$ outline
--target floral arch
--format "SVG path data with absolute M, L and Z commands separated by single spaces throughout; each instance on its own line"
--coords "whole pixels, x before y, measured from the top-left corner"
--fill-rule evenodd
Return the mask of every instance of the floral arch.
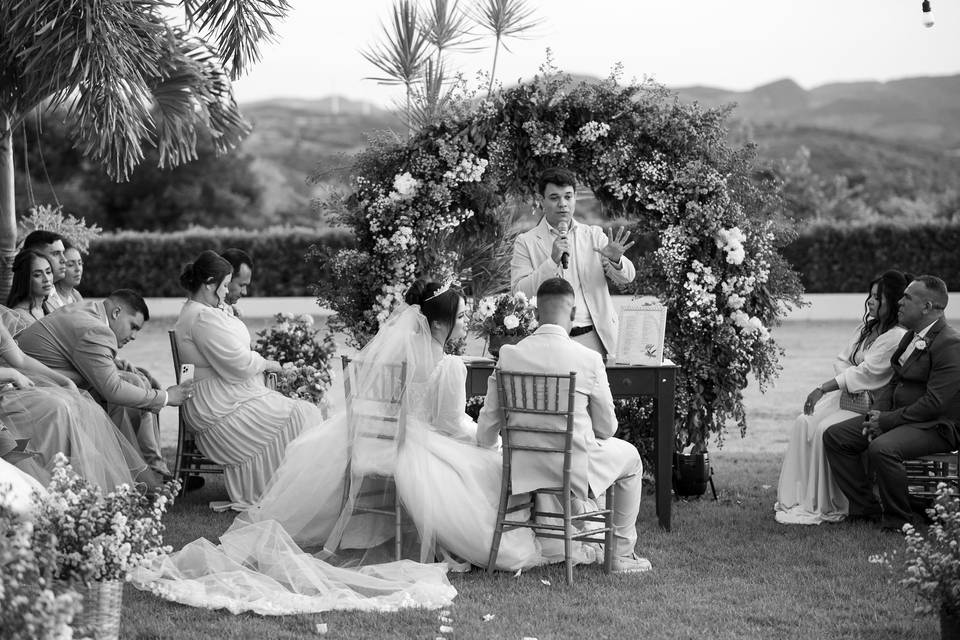
M 638 269 L 636 292 L 655 295 L 668 307 L 666 354 L 680 367 L 676 400 L 678 446 L 692 443 L 703 448 L 712 432 L 721 436 L 732 421 L 745 433 L 746 423 L 742 394 L 751 373 L 763 388 L 778 373 L 781 351 L 769 331 L 799 299 L 801 288 L 797 277 L 776 250 L 792 237 L 791 225 L 784 223 L 777 185 L 760 177 L 752 147 L 733 149 L 727 142 L 726 109 L 707 110 L 682 104 L 663 87 L 652 83 L 620 85 L 616 73 L 602 82 L 573 84 L 568 77 L 549 71 L 530 82 L 477 101 L 461 100 L 440 120 L 405 140 L 380 137 L 356 157 L 351 172 L 352 193 L 327 203 L 339 221 L 355 230 L 356 246 L 330 258 L 331 279 L 318 284 L 318 296 L 338 312 L 337 321 L 353 343 L 361 346 L 402 298 L 403 293 L 419 274 L 448 279 L 468 272 L 476 294 L 503 273 L 513 241 L 509 231 L 516 203 L 531 202 L 539 171 L 552 165 L 571 169 L 594 195 L 604 216 L 627 219 L 643 237 L 645 249 L 631 255 Z

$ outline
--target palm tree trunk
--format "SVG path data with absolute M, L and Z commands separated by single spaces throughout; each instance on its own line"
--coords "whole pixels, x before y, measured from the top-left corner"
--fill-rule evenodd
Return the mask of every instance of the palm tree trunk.
M 6 300 L 12 284 L 12 265 L 16 250 L 16 240 L 17 234 L 14 189 L 13 120 L 7 113 L 0 113 L 0 305 Z
M 493 83 L 494 85 L 498 57 L 500 41 L 500 37 L 498 35 L 496 39 L 493 61 L 489 82 L 488 85 L 488 89 L 487 98 L 491 95 L 492 91 Z

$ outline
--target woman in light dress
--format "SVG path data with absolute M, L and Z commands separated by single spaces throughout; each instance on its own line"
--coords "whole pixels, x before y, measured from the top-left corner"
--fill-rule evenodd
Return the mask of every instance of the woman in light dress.
M 64 257 L 66 268 L 64 277 L 59 282 L 55 283 L 55 287 L 64 305 L 75 303 L 83 300 L 83 297 L 77 289 L 82 279 L 83 271 L 83 262 L 81 253 L 76 247 L 64 241 L 65 246 Z
M 444 343 L 464 336 L 466 312 L 462 296 L 435 283 L 416 284 L 406 296 L 408 305 L 394 312 L 351 365 L 351 382 L 359 398 L 369 397 L 374 389 L 382 388 L 387 365 L 407 364 L 402 404 L 391 409 L 393 418 L 405 415 L 406 431 L 394 439 L 363 438 L 361 434 L 385 428 L 384 423 L 355 408 L 349 425 L 344 411 L 308 430 L 289 445 L 284 459 L 258 504 L 238 516 L 217 547 L 200 539 L 156 565 L 137 574 L 133 582 L 166 598 L 191 605 L 272 614 L 345 608 L 387 610 L 401 606 L 440 607 L 456 594 L 444 576 L 451 562 L 462 568 L 487 563 L 500 492 L 501 457 L 499 449 L 477 446 L 475 423 L 465 414 L 466 368 L 460 357 L 443 354 Z M 414 529 L 404 531 L 406 556 L 420 560 L 387 561 L 393 548 L 392 518 L 353 513 L 361 478 L 361 470 L 392 471 L 403 508 Z M 504 533 L 496 567 L 509 571 L 563 559 L 545 558 L 531 530 L 517 529 Z M 592 547 L 577 544 L 575 552 L 580 562 L 593 562 L 597 557 Z M 304 553 L 300 547 L 323 548 L 314 556 Z M 352 481 L 345 483 L 349 455 Z M 378 587 L 360 583 L 376 577 Z M 440 556 L 449 562 L 432 564 Z
M 197 446 L 206 457 L 224 466 L 225 480 L 230 502 L 211 505 L 220 511 L 229 508 L 239 511 L 247 509 L 259 499 L 272 475 L 280 464 L 287 446 L 306 428 L 320 424 L 324 420 L 320 409 L 311 403 L 286 397 L 265 387 L 264 372 L 280 372 L 279 362 L 267 360 L 250 348 L 250 333 L 243 322 L 219 309 L 232 276 L 232 265 L 212 251 L 204 251 L 181 273 L 180 282 L 190 294 L 174 326 L 181 362 L 195 365 L 195 393 L 180 408 L 196 437 Z
M 16 438 L 29 438 L 28 449 L 39 452 L 41 458 L 20 467 L 46 485 L 57 453 L 63 453 L 78 474 L 107 491 L 121 484 L 145 483 L 149 490 L 160 486 L 161 478 L 150 470 L 136 447 L 121 435 L 110 418 L 88 394 L 78 391 L 74 382 L 22 352 L 4 326 L 0 325 L 0 383 L 5 385 L 0 391 L 0 420 Z
M 53 269 L 47 257 L 33 250 L 23 250 L 15 257 L 13 265 L 13 280 L 6 304 L 3 321 L 11 335 L 15 335 L 52 311 L 47 302 L 47 298 L 54 289 Z
M 858 416 L 856 412 L 840 408 L 841 391 L 855 393 L 878 390 L 892 378 L 891 358 L 907 330 L 897 325 L 897 304 L 911 278 L 897 270 L 889 270 L 871 283 L 863 323 L 858 327 L 854 337 L 834 361 L 835 375 L 813 390 L 807 397 L 802 414 L 797 417 L 781 470 L 774 518 L 781 524 L 814 524 L 844 520 L 848 509 L 848 501 L 834 481 L 823 450 L 822 434 L 830 425 Z

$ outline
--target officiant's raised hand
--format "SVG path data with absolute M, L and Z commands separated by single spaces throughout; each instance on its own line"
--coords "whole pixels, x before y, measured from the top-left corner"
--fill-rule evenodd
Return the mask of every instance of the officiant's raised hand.
M 613 263 L 619 264 L 620 259 L 625 252 L 636 243 L 633 241 L 627 242 L 631 234 L 628 230 L 621 226 L 615 232 L 611 229 L 605 230 L 609 240 L 605 246 L 593 249 Z

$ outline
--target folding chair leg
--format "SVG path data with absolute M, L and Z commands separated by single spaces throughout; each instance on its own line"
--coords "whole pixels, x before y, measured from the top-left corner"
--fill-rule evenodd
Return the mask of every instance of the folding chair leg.
M 509 487 L 508 482 L 505 478 L 502 483 L 496 523 L 491 544 L 487 565 L 487 572 L 492 573 L 495 567 L 503 532 L 504 522 L 509 496 Z
M 394 493 L 395 497 L 394 501 L 395 517 L 395 560 L 402 560 L 402 516 L 401 505 L 398 491 L 395 484 L 394 487 Z
M 604 508 L 610 511 L 605 516 L 605 525 L 607 529 L 604 538 L 604 573 L 609 574 L 613 572 L 614 547 L 613 515 L 615 496 L 615 485 L 612 484 L 606 492 Z

